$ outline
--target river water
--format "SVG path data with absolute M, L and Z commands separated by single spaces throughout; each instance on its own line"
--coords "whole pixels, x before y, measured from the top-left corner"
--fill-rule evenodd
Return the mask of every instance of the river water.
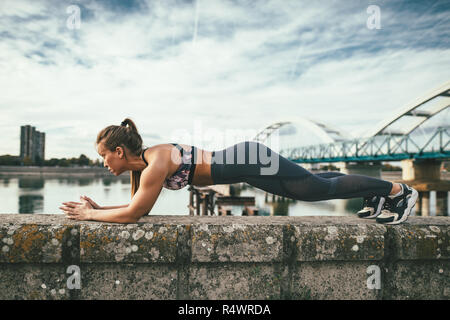
M 0 177 L 0 198 L 2 202 L 0 213 L 30 213 L 63 214 L 59 208 L 64 201 L 78 201 L 81 195 L 87 195 L 100 205 L 107 206 L 127 204 L 131 198 L 129 179 L 128 175 L 116 177 L 72 177 L 48 178 L 39 176 Z M 362 198 L 343 200 L 339 199 L 315 202 L 309 202 L 289 200 L 272 202 L 271 195 L 266 200 L 266 193 L 260 189 L 254 188 L 246 184 L 242 184 L 243 188 L 238 191 L 241 196 L 255 196 L 256 205 L 260 210 L 260 215 L 308 216 L 315 215 L 344 216 L 354 215 L 361 208 Z M 159 197 L 150 214 L 155 215 L 188 215 L 189 189 L 186 187 L 176 191 L 163 188 Z M 239 206 L 233 206 L 232 215 L 241 215 L 243 207 Z M 433 214 L 433 205 L 434 198 L 431 194 L 431 214 Z

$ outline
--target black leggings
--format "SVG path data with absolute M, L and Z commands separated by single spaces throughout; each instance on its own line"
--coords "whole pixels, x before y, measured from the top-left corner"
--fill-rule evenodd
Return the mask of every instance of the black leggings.
M 309 201 L 316 201 L 334 199 L 344 199 L 360 197 L 385 196 L 389 195 L 393 185 L 391 182 L 362 175 L 351 174 L 347 175 L 337 172 L 329 172 L 314 174 L 305 169 L 289 159 L 285 158 L 261 143 L 252 141 L 244 141 L 219 151 L 212 152 L 211 174 L 214 184 L 228 184 L 244 182 L 270 193 L 298 200 Z

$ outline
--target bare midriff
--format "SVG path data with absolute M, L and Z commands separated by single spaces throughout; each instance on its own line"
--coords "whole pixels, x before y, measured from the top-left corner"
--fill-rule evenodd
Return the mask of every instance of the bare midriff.
M 198 186 L 205 186 L 212 185 L 213 181 L 211 177 L 211 166 L 212 152 L 196 148 L 197 153 L 196 156 L 196 165 L 193 178 L 192 179 L 192 184 Z M 181 153 L 177 150 L 179 157 L 176 162 L 170 161 L 169 168 L 169 173 L 167 177 L 172 176 L 177 170 L 181 162 Z M 149 150 L 158 148 L 162 148 L 170 152 L 175 148 L 172 144 L 161 144 L 149 148 Z M 184 150 L 189 151 L 191 146 L 183 144 L 179 144 Z
M 197 153 L 196 156 L 196 165 L 193 178 L 192 179 L 192 185 L 203 186 L 212 185 L 213 183 L 211 176 L 211 166 L 212 152 L 196 148 Z M 185 149 L 185 150 L 189 150 L 190 146 L 182 144 L 179 145 Z M 176 167 L 172 174 L 178 169 Z

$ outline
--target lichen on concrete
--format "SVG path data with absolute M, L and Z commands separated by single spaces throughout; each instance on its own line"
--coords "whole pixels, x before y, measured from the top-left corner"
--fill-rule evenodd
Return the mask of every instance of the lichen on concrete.
M 0 262 L 17 263 L 28 263 L 32 262 L 51 263 L 56 263 L 61 261 L 62 255 L 62 241 L 64 232 L 66 232 L 67 226 L 61 225 L 48 225 L 26 224 L 15 225 L 7 224 L 2 224 L 0 227 L 0 242 L 2 246 L 0 253 Z
M 201 224 L 192 226 L 192 261 L 199 262 L 252 262 L 275 261 L 281 261 L 282 249 L 282 226 L 278 225 L 252 224 L 254 225 L 236 224 L 226 224 L 222 225 L 212 224 L 206 225 Z
M 450 229 L 450 225 L 426 226 L 428 225 L 412 225 L 407 228 L 395 227 L 389 229 L 388 231 L 393 240 L 393 247 L 395 257 L 400 260 L 423 259 L 450 259 L 450 237 L 449 233 Z
M 355 217 L 266 217 L 145 216 L 137 223 L 130 224 L 72 221 L 61 215 L 37 214 L 32 215 L 3 214 L 0 226 L 0 299 L 195 299 L 338 299 L 343 297 L 355 299 L 446 299 L 450 297 L 449 265 L 450 253 L 450 217 L 410 217 L 407 222 L 396 226 L 381 225 L 372 220 L 359 219 Z M 66 271 L 71 264 L 81 269 L 82 287 L 79 291 L 67 288 L 65 282 L 69 276 Z M 371 290 L 366 287 L 368 266 L 380 268 L 382 290 Z
M 80 247 L 82 251 L 80 258 L 82 262 L 90 263 L 99 262 L 130 262 L 137 263 L 160 262 L 174 262 L 176 258 L 177 236 L 177 227 L 172 225 L 147 224 L 121 225 L 116 225 L 112 226 L 107 224 L 96 223 L 87 225 L 81 227 Z
M 386 228 L 381 225 L 347 225 L 343 226 L 339 225 L 335 226 L 304 226 L 300 225 L 296 227 L 295 236 L 297 240 L 298 254 L 297 261 L 330 261 L 341 260 L 345 261 L 352 260 L 379 260 L 383 258 L 384 250 L 384 235 Z

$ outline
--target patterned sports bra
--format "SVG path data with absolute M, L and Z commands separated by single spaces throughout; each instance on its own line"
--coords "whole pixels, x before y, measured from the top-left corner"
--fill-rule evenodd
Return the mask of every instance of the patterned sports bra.
M 163 186 L 164 187 L 171 190 L 176 190 L 180 189 L 184 187 L 188 184 L 191 184 L 192 180 L 195 170 L 196 162 L 195 164 L 196 150 L 196 146 L 191 146 L 191 151 L 186 151 L 179 145 L 175 143 L 171 143 L 181 152 L 182 161 L 179 167 L 175 173 L 164 181 Z M 142 158 L 144 162 L 148 165 L 148 164 L 144 157 L 144 153 L 147 148 L 142 152 Z

